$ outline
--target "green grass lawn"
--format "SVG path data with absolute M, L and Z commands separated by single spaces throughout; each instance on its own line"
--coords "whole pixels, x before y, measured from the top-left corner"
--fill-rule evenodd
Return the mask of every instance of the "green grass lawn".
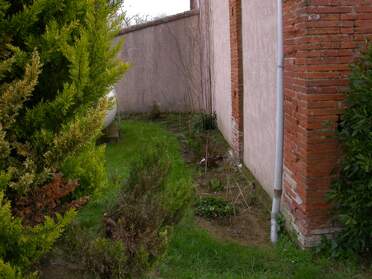
M 248 279 L 252 278 L 285 279 L 291 278 L 297 279 L 371 278 L 364 275 L 351 265 L 342 265 L 315 255 L 311 252 L 298 249 L 293 243 L 286 238 L 282 239 L 276 247 L 272 247 L 269 243 L 265 246 L 253 247 L 247 247 L 214 239 L 208 232 L 198 227 L 194 223 L 191 212 L 176 228 L 170 243 L 169 251 L 160 264 L 158 269 L 150 279 Z M 122 137 L 119 143 L 107 146 L 107 165 L 112 183 L 94 197 L 92 202 L 81 212 L 79 218 L 94 227 L 99 221 L 104 211 L 112 202 L 118 190 L 121 181 L 126 179 L 131 162 L 141 155 L 141 151 L 145 145 L 150 146 L 165 142 L 172 154 L 172 158 L 176 171 L 175 179 L 181 175 L 190 176 L 190 170 L 185 165 L 181 157 L 180 146 L 176 136 L 170 133 L 160 124 L 141 121 L 124 121 L 122 125 Z
M 109 183 L 95 192 L 89 204 L 79 212 L 78 220 L 85 228 L 89 228 L 93 232 L 98 230 L 102 223 L 102 217 L 105 211 L 112 205 L 114 205 L 120 189 L 128 177 L 130 168 L 132 163 L 142 156 L 143 151 L 147 148 L 155 148 L 159 144 L 165 144 L 170 157 L 172 168 L 169 179 L 175 181 L 179 179 L 187 179 L 192 181 L 190 170 L 182 159 L 179 142 L 175 136 L 167 132 L 165 129 L 154 123 L 138 121 L 125 121 L 122 126 L 121 131 L 121 137 L 118 143 L 107 145 L 106 152 L 106 159 L 109 178 Z
M 193 223 L 192 218 L 187 218 L 184 222 L 177 227 L 170 245 L 169 251 L 167 255 L 157 271 L 157 275 L 149 278 L 156 279 L 258 279 L 329 279 L 371 278 L 366 275 L 361 274 L 357 269 L 350 264 L 342 266 L 332 261 L 319 257 L 308 251 L 301 250 L 285 237 L 274 248 L 269 244 L 264 247 L 247 247 L 229 242 L 224 242 L 217 240 L 212 237 L 204 230 L 199 228 Z

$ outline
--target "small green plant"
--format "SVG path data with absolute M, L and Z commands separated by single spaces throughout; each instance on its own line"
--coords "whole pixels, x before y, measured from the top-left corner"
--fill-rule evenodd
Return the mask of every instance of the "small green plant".
M 216 114 L 193 114 L 191 118 L 188 121 L 188 125 L 189 127 L 187 137 L 188 145 L 193 151 L 195 155 L 199 160 L 204 157 L 209 156 L 213 156 L 216 148 L 218 149 L 217 145 L 214 138 L 212 136 L 216 131 L 217 125 L 217 121 Z
M 217 127 L 217 117 L 215 113 L 210 114 L 204 113 L 200 114 L 196 114 L 192 117 L 191 121 L 193 130 L 196 132 L 202 132 L 211 130 L 215 130 Z
M 221 180 L 217 178 L 214 178 L 209 181 L 209 187 L 211 191 L 216 192 L 220 192 L 224 190 L 224 185 Z
M 286 221 L 284 216 L 280 213 L 277 217 L 277 224 L 278 222 L 279 231 L 281 234 L 285 234 L 286 232 Z
M 203 217 L 210 218 L 214 218 L 231 216 L 235 214 L 236 212 L 234 206 L 230 203 L 221 198 L 217 197 L 201 197 L 196 206 L 196 215 Z
M 149 115 L 150 120 L 158 120 L 161 116 L 161 111 L 160 106 L 158 102 L 154 102 L 151 108 Z
M 342 117 L 339 129 L 339 136 L 343 149 L 343 156 L 340 167 L 339 178 L 334 182 L 330 193 L 330 197 L 334 204 L 338 214 L 339 219 L 344 227 L 343 231 L 339 234 L 336 240 L 337 245 L 331 245 L 336 249 L 351 252 L 362 254 L 372 252 L 372 180 L 372 44 L 368 50 L 353 67 L 350 79 L 350 89 L 347 95 L 346 101 L 347 107 Z

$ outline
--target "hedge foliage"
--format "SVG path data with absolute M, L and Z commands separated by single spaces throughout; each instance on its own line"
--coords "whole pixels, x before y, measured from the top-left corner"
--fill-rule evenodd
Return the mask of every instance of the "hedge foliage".
M 337 243 L 338 247 L 348 251 L 360 253 L 371 252 L 372 248 L 372 136 L 372 44 L 352 68 L 352 73 L 350 77 L 350 89 L 347 95 L 346 102 L 347 108 L 342 117 L 339 136 L 343 147 L 343 155 L 339 179 L 332 185 L 331 199 L 335 203 L 339 214 L 339 218 L 344 227 L 343 232 L 338 236 Z

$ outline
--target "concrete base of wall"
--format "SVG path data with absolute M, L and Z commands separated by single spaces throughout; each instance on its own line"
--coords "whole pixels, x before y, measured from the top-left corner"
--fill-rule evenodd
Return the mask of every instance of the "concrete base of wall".
M 326 238 L 330 239 L 334 239 L 337 233 L 338 233 L 343 229 L 338 226 L 331 226 L 320 229 L 315 229 L 308 232 L 304 234 L 298 224 L 305 221 L 299 222 L 289 208 L 288 208 L 286 203 L 282 202 L 281 205 L 281 211 L 286 221 L 286 229 L 291 233 L 289 234 L 294 234 L 294 240 L 296 240 L 301 248 L 305 249 L 308 248 L 312 248 L 320 245 L 322 240 L 322 239 Z

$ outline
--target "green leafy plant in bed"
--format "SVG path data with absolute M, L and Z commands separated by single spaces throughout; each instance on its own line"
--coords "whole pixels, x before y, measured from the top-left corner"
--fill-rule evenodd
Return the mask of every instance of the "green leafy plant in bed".
M 223 191 L 225 187 L 223 181 L 220 180 L 222 179 L 216 178 L 212 178 L 209 182 L 209 186 L 210 190 L 215 192 L 219 192 Z
M 236 211 L 233 205 L 222 198 L 218 197 L 201 197 L 197 203 L 196 206 L 196 214 L 199 216 L 208 218 L 212 218 L 225 217 L 234 215 Z

